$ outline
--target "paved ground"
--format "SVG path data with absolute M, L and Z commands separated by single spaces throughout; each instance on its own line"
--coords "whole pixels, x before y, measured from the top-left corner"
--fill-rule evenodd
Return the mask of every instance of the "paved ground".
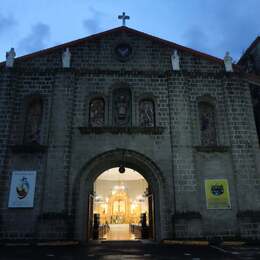
M 180 259 L 191 260 L 222 260 L 243 259 L 245 260 L 260 259 L 260 247 L 232 247 L 232 246 L 220 248 L 215 248 L 208 246 L 171 245 L 165 245 L 137 242 L 139 241 L 119 242 L 113 242 L 94 243 L 84 246 L 62 246 L 54 247 L 38 246 L 33 247 L 25 246 L 21 247 L 13 246 L 4 246 L 0 247 L 0 260 L 53 260 L 70 260 L 99 259 L 116 260 L 120 259 L 141 260 L 151 259 L 160 260 L 176 260 Z

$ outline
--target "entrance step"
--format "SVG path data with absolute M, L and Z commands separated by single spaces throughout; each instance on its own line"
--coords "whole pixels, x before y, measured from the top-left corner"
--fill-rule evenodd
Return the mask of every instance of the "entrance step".
M 125 243 L 133 245 L 138 244 L 142 244 L 142 241 L 140 240 L 102 240 L 101 243 L 109 244 L 113 244 L 117 245 L 120 244 L 127 244 Z
M 130 240 L 134 241 L 135 239 L 135 235 L 130 232 L 129 228 L 129 224 L 110 224 L 109 227 L 109 231 L 104 237 L 105 240 L 110 241 L 114 241 L 112 240 L 119 241 L 125 241 Z

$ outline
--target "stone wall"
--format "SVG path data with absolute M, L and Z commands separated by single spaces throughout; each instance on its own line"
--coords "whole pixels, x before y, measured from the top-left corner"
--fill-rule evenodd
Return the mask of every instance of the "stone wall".
M 253 122 L 253 113 L 249 87 L 238 73 L 229 74 L 224 72 L 222 63 L 182 49 L 179 52 L 181 60 L 181 72 L 171 72 L 171 58 L 172 46 L 129 31 L 123 32 L 119 30 L 98 38 L 71 45 L 72 59 L 72 69 L 61 69 L 61 54 L 64 48 L 57 48 L 52 51 L 16 61 L 14 69 L 1 68 L 0 81 L 0 138 L 1 142 L 0 161 L 0 192 L 1 200 L 0 225 L 1 239 L 79 239 L 81 230 L 80 214 L 87 211 L 87 197 L 93 188 L 93 179 L 96 175 L 120 162 L 124 150 L 129 158 L 125 163 L 137 170 L 153 169 L 151 173 L 143 173 L 153 182 L 156 200 L 156 224 L 157 239 L 170 238 L 201 238 L 218 236 L 255 238 L 259 236 L 259 229 L 254 217 L 259 210 L 260 202 L 259 176 L 256 163 L 258 151 L 256 132 Z M 11 174 L 12 170 L 37 170 L 37 178 L 35 202 L 33 209 L 8 209 L 8 200 Z M 25 105 L 27 98 L 35 95 L 43 98 L 43 113 L 40 144 L 35 146 L 26 146 L 23 142 L 26 109 Z M 231 201 L 231 209 L 215 210 L 207 210 L 205 198 L 204 181 L 209 178 L 226 178 L 229 182 Z M 216 124 L 217 142 L 214 147 L 203 147 L 201 143 L 198 109 L 198 101 L 205 98 L 213 100 L 216 110 Z M 113 122 L 113 91 L 118 88 L 128 88 L 131 92 L 131 126 L 124 128 L 117 128 Z M 91 128 L 89 122 L 89 103 L 92 97 L 103 97 L 105 104 L 105 125 L 98 129 Z M 139 100 L 148 97 L 155 102 L 155 128 L 149 129 L 142 128 L 138 119 L 139 111 Z M 120 42 L 126 42 L 133 46 L 133 56 L 126 62 L 121 62 L 115 58 L 114 48 Z M 112 152 L 117 155 L 106 161 L 102 155 Z M 79 196 L 86 197 L 78 206 Z M 142 166 L 141 158 L 145 158 Z

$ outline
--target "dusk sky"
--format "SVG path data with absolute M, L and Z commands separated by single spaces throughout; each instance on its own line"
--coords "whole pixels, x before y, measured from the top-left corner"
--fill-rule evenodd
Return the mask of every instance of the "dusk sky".
M 237 61 L 243 52 L 260 32 L 260 21 L 259 17 L 260 7 L 260 0 L 136 0 L 1 0 L 0 15 L 0 61 L 5 60 L 5 52 L 14 46 L 18 57 L 23 55 L 107 30 L 120 26 L 123 23 L 116 18 L 124 11 L 132 18 L 127 23 L 128 27 L 204 52 L 222 58 L 227 50 L 230 51 L 232 57 Z

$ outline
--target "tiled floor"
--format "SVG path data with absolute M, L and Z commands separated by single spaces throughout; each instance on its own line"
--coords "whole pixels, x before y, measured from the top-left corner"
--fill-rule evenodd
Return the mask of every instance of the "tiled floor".
M 134 240 L 135 238 L 135 237 L 129 230 L 129 224 L 110 224 L 110 230 L 108 234 L 106 235 L 105 239 L 108 240 Z

